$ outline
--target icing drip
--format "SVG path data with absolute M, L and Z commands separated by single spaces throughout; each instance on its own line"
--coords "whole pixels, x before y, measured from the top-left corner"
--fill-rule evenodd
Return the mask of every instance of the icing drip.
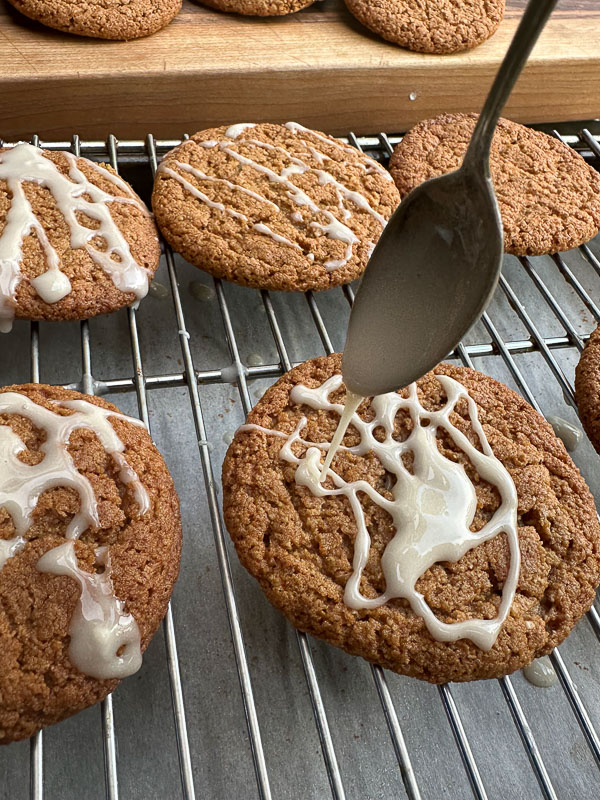
M 37 566 L 40 572 L 71 577 L 79 583 L 81 593 L 71 620 L 69 631 L 70 636 L 69 657 L 73 665 L 83 673 L 98 679 L 123 678 L 134 673 L 140 668 L 142 661 L 139 629 L 133 616 L 124 612 L 124 604 L 115 595 L 110 574 L 110 563 L 106 548 L 97 548 L 96 553 L 96 564 L 106 567 L 102 573 L 89 573 L 79 568 L 73 540 L 47 551 L 39 560 Z
M 73 664 L 84 673 L 99 678 L 123 677 L 139 668 L 140 658 L 139 632 L 134 619 L 123 611 L 123 604 L 114 596 L 106 550 L 101 548 L 97 553 L 99 563 L 107 567 L 103 574 L 89 574 L 78 567 L 73 541 L 90 527 L 99 527 L 98 505 L 93 488 L 86 476 L 78 471 L 68 450 L 69 437 L 77 429 L 88 429 L 94 432 L 117 467 L 120 481 L 132 491 L 141 517 L 151 508 L 148 493 L 123 454 L 125 448 L 108 419 L 116 418 L 144 427 L 142 422 L 82 400 L 55 402 L 56 406 L 71 409 L 74 413 L 63 416 L 35 403 L 26 396 L 12 392 L 0 393 L 0 414 L 13 414 L 25 417 L 47 435 L 40 447 L 44 457 L 38 464 L 28 465 L 17 457 L 28 448 L 9 425 L 0 425 L 0 506 L 10 514 L 17 535 L 9 540 L 0 540 L 0 568 L 27 545 L 25 536 L 32 523 L 32 514 L 42 493 L 57 486 L 75 489 L 80 499 L 80 509 L 67 527 L 65 543 L 48 551 L 38 562 L 38 569 L 43 572 L 71 576 L 80 583 L 81 596 L 70 626 L 70 657 Z M 117 656 L 117 650 L 123 646 L 125 650 Z
M 346 202 L 373 217 L 383 229 L 387 221 L 384 216 L 374 209 L 364 195 L 347 187 L 326 170 L 312 166 L 280 146 L 252 138 L 243 139 L 237 144 L 247 147 L 280 152 L 290 161 L 289 165 L 282 168 L 279 173 L 234 149 L 235 141 L 244 130 L 255 125 L 242 123 L 228 128 L 224 141 L 210 140 L 197 143 L 205 149 L 218 148 L 243 166 L 248 167 L 267 177 L 270 182 L 281 185 L 285 190 L 286 197 L 299 207 L 308 209 L 315 216 L 325 217 L 326 223 L 314 220 L 308 223 L 309 227 L 318 230 L 329 239 L 341 241 L 346 247 L 343 258 L 328 260 L 322 264 L 329 271 L 345 266 L 352 259 L 354 245 L 359 242 L 359 237 L 345 224 L 353 215 Z M 262 195 L 226 179 L 211 176 L 181 161 L 175 161 L 177 171 L 164 164 L 159 167 L 159 171 L 163 172 L 176 180 L 195 197 L 209 207 L 231 216 L 251 225 L 253 229 L 281 244 L 304 252 L 298 244 L 279 234 L 263 222 L 251 223 L 245 215 L 209 197 L 183 176 L 181 171 L 192 175 L 198 180 L 225 184 L 230 189 L 242 192 L 280 211 L 278 205 Z M 308 172 L 315 172 L 320 186 L 331 185 L 335 191 L 342 220 L 328 210 L 320 208 L 308 194 L 290 180 L 291 176 L 304 174 Z M 365 156 L 360 166 L 368 172 L 375 172 L 391 179 L 385 169 Z M 313 157 L 319 165 L 332 159 L 301 138 L 307 149 L 307 154 Z M 316 134 L 312 134 L 318 139 L 356 156 L 359 151 Z M 293 211 L 289 218 L 296 223 L 304 222 L 304 218 L 300 211 Z M 296 134 L 300 131 L 312 132 L 293 123 L 287 123 L 286 127 Z M 305 252 L 305 256 L 309 261 L 314 262 L 314 252 Z M 368 243 L 369 248 L 373 247 L 373 243 Z
M 552 427 L 555 433 L 563 442 L 567 451 L 572 452 L 575 450 L 582 439 L 582 431 L 577 427 L 561 417 L 555 416 L 550 416 L 546 419 Z
M 327 476 L 329 468 L 338 449 L 351 422 L 354 415 L 364 398 L 350 391 L 347 391 L 346 400 L 339 423 L 327 452 L 325 460 L 321 471 L 319 481 L 323 482 Z
M 354 412 L 349 420 L 360 436 L 360 444 L 346 449 L 358 456 L 373 452 L 387 472 L 395 477 L 391 500 L 381 495 L 365 480 L 346 482 L 330 468 L 327 473 L 333 483 L 333 489 L 321 485 L 321 451 L 329 451 L 330 444 L 307 442 L 300 436 L 308 420 L 304 416 L 290 435 L 251 424 L 242 426 L 241 430 L 257 429 L 284 439 L 279 457 L 296 466 L 295 483 L 309 489 L 314 496 L 322 497 L 343 495 L 349 500 L 357 525 L 352 575 L 345 586 L 344 601 L 351 609 L 376 608 L 395 598 L 406 598 L 415 613 L 422 617 L 431 635 L 442 642 L 468 638 L 485 651 L 493 646 L 512 605 L 518 580 L 520 561 L 517 528 L 517 497 L 513 481 L 504 466 L 494 455 L 478 418 L 477 407 L 465 388 L 449 376 L 438 375 L 438 379 L 447 395 L 447 402 L 439 411 L 431 412 L 423 408 L 418 400 L 416 384 L 410 385 L 407 399 L 395 392 L 372 398 L 374 418 L 366 423 Z M 419 578 L 434 564 L 444 561 L 456 562 L 470 550 L 501 533 L 507 534 L 511 556 L 510 565 L 497 616 L 493 619 L 470 619 L 453 623 L 445 623 L 437 619 L 415 586 Z M 361 577 L 369 556 L 370 539 L 359 497 L 361 492 L 390 514 L 396 534 L 384 551 L 381 562 L 387 590 L 378 597 L 365 597 L 360 590 Z M 444 457 L 437 448 L 437 430 L 444 430 L 469 459 L 481 477 L 497 488 L 501 499 L 500 506 L 482 529 L 477 532 L 470 531 L 477 505 L 475 489 L 462 466 Z M 297 384 L 291 392 L 291 400 L 315 409 L 343 414 L 343 406 L 329 401 L 329 396 L 342 385 L 342 376 L 335 375 L 319 387 L 312 389 Z M 479 450 L 450 422 L 450 416 L 460 398 L 467 401 L 469 418 L 483 450 Z M 410 414 L 414 428 L 405 442 L 398 442 L 393 437 L 395 417 L 402 408 Z M 401 455 L 413 453 L 413 475 L 405 467 Z M 294 454 L 294 447 L 298 443 L 308 448 L 300 458 Z M 380 443 L 373 434 L 377 428 L 385 430 L 385 439 Z
M 228 138 L 235 139 L 245 130 L 255 127 L 255 123 L 239 123 L 231 126 L 226 130 L 225 134 Z
M 558 682 L 558 678 L 550 660 L 548 656 L 544 656 L 535 660 L 529 665 L 522 670 L 524 677 L 533 685 L 540 688 L 549 688 L 553 686 Z
M 96 264 L 106 272 L 119 290 L 134 293 L 139 300 L 147 294 L 150 275 L 149 271 L 134 260 L 127 242 L 110 213 L 109 205 L 114 202 L 134 205 L 147 214 L 145 207 L 123 180 L 98 165 L 88 162 L 94 170 L 128 195 L 124 197 L 111 195 L 89 181 L 77 165 L 77 157 L 67 152 L 62 153 L 69 166 L 68 176 L 62 173 L 52 161 L 44 156 L 41 150 L 24 142 L 0 154 L 0 180 L 6 181 L 11 197 L 11 203 L 0 239 L 0 330 L 5 332 L 11 329 L 14 312 L 15 295 L 21 278 L 20 266 L 23 255 L 23 242 L 26 236 L 35 235 L 44 253 L 47 265 L 47 271 L 30 282 L 44 302 L 55 303 L 71 292 L 70 280 L 60 269 L 60 258 L 35 214 L 25 193 L 23 183 L 30 182 L 45 187 L 51 192 L 58 208 L 70 230 L 71 248 L 84 248 Z M 78 222 L 78 214 L 84 214 L 100 223 L 95 230 Z M 92 242 L 100 238 L 106 243 L 106 250 L 100 251 Z

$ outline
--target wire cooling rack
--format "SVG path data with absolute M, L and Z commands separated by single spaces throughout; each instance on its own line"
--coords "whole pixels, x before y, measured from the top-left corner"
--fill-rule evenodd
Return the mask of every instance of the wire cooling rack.
M 16 323 L 14 331 L 0 340 L 2 383 L 43 381 L 104 395 L 147 423 L 173 474 L 182 502 L 184 541 L 182 570 L 167 617 L 145 656 L 143 669 L 105 702 L 0 753 L 0 799 L 13 800 L 228 798 L 439 798 L 596 798 L 600 791 L 600 650 L 600 617 L 596 605 L 551 659 L 559 681 L 552 689 L 534 688 L 518 673 L 502 680 L 436 687 L 386 672 L 294 631 L 268 603 L 238 563 L 222 523 L 219 476 L 225 449 L 252 405 L 281 373 L 302 360 L 341 349 L 353 292 L 352 286 L 317 294 L 270 294 L 221 283 L 183 262 L 167 248 L 150 294 L 139 308 L 80 323 Z M 598 240 L 569 253 L 534 259 L 506 258 L 500 285 L 488 310 L 450 358 L 478 368 L 519 390 L 536 409 L 574 422 L 573 371 L 585 341 L 600 317 L 600 244 Z M 33 143 L 112 163 L 147 199 L 159 158 L 179 141 L 157 141 L 150 135 L 143 141 L 82 141 Z M 591 123 L 546 129 L 579 151 L 593 166 L 600 167 L 600 124 Z M 354 137 L 347 140 L 384 163 L 400 136 Z M 600 490 L 595 452 L 585 440 L 573 455 L 596 495 Z

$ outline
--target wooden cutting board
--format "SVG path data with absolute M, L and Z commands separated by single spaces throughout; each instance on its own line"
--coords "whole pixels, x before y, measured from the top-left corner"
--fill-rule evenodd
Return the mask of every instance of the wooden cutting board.
M 0 135 L 9 142 L 37 133 L 44 139 L 69 138 L 74 131 L 86 138 L 103 138 L 111 131 L 122 139 L 143 137 L 148 131 L 164 139 L 210 126 L 242 120 L 280 121 L 290 119 L 336 134 L 403 130 L 420 119 L 446 111 L 478 110 L 525 6 L 524 0 L 508 0 L 507 16 L 495 36 L 472 51 L 450 56 L 431 56 L 407 52 L 370 34 L 347 12 L 342 0 L 324 0 L 301 12 L 284 18 L 260 19 L 221 14 L 185 0 L 182 12 L 168 28 L 149 38 L 126 43 L 91 40 L 52 31 L 25 19 L 7 4 L 0 6 Z M 505 115 L 523 122 L 560 121 L 600 117 L 600 8 L 597 0 L 561 0 L 512 96 Z

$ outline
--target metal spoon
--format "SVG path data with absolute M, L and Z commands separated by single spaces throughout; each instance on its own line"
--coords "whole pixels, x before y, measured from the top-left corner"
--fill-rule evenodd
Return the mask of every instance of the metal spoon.
M 527 59 L 557 0 L 530 0 L 519 26 L 492 86 L 460 169 L 421 184 L 404 199 L 388 223 L 367 265 L 350 317 L 342 368 L 345 387 L 357 395 L 371 396 L 392 391 L 409 384 L 426 373 L 450 352 L 482 314 L 496 286 L 501 268 L 503 251 L 502 223 L 490 176 L 489 155 L 492 139 L 500 113 Z

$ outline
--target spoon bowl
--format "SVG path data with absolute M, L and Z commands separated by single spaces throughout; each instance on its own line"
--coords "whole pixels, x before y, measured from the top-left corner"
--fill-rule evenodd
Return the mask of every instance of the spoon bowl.
M 466 162 L 459 170 L 422 183 L 405 198 L 389 221 L 369 261 L 350 319 L 343 359 L 344 382 L 349 390 L 361 396 L 383 394 L 409 384 L 430 370 L 450 352 L 481 315 L 497 284 L 503 257 L 502 223 L 490 177 Z

